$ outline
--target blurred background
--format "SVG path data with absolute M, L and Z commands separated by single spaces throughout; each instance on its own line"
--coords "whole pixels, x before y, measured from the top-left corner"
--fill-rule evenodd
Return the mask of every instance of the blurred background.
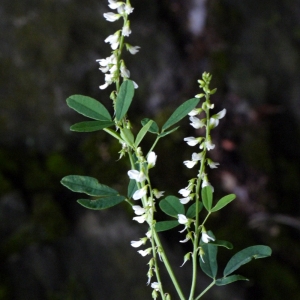
M 110 55 L 110 48 L 103 40 L 121 26 L 121 22 L 107 23 L 102 15 L 110 10 L 105 0 L 2 0 L 0 6 L 0 231 L 0 300 L 55 299 L 97 300 L 126 299 L 151 299 L 146 283 L 147 259 L 141 257 L 130 245 L 130 241 L 144 236 L 146 230 L 132 221 L 132 211 L 121 205 L 106 211 L 88 211 L 76 203 L 78 196 L 60 185 L 62 176 L 73 174 L 94 176 L 101 182 L 122 191 L 126 191 L 128 166 L 124 159 L 115 163 L 121 146 L 102 132 L 89 134 L 69 132 L 70 125 L 85 119 L 67 107 L 65 99 L 74 93 L 94 97 L 110 108 L 109 90 L 100 91 L 98 87 L 105 82 L 95 60 Z M 225 287 L 214 288 L 204 299 L 274 299 L 300 299 L 300 183 L 300 0 L 277 1 L 199 0 L 131 0 L 134 12 L 130 17 L 133 34 L 127 39 L 130 44 L 142 46 L 140 52 L 134 56 L 125 53 L 124 58 L 132 77 L 139 85 L 129 117 L 136 128 L 143 117 L 151 117 L 161 125 L 179 104 L 199 93 L 197 81 L 205 70 L 213 74 L 212 86 L 219 89 L 213 97 L 217 111 L 227 108 L 227 115 L 213 133 L 216 150 L 210 152 L 212 160 L 220 162 L 220 167 L 209 174 L 217 196 L 235 192 L 237 200 L 210 219 L 208 226 L 218 238 L 232 241 L 234 250 L 219 249 L 220 271 L 235 252 L 255 244 L 265 244 L 273 249 L 273 257 L 255 261 L 242 267 L 238 273 L 249 278 L 250 282 L 238 282 Z M 188 179 L 196 174 L 182 166 L 182 161 L 189 159 L 193 149 L 183 142 L 183 138 L 196 134 L 186 118 L 181 123 L 181 128 L 157 145 L 158 165 L 152 170 L 155 187 L 174 195 L 187 184 Z M 190 265 L 179 268 L 190 246 L 177 243 L 182 237 L 175 228 L 161 236 L 186 292 L 190 278 Z M 200 276 L 198 285 L 199 291 L 210 282 Z M 147 148 L 154 137 L 148 136 L 143 146 Z M 167 282 L 167 290 L 172 291 L 172 285 Z

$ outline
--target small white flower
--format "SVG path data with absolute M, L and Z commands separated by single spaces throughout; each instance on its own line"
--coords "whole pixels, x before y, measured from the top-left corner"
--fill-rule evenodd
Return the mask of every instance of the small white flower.
M 203 155 L 202 151 L 201 153 L 193 153 L 192 156 L 192 161 L 198 161 L 202 159 Z
M 130 179 L 133 179 L 137 181 L 137 182 L 141 182 L 145 180 L 146 178 L 145 174 L 141 171 L 142 172 L 135 170 L 129 170 L 131 171 L 127 171 L 129 172 L 127 173 Z
M 116 9 L 123 5 L 123 2 L 116 2 L 118 1 L 109 0 L 109 4 L 110 3 L 108 6 L 112 9 Z
M 157 189 L 153 189 L 153 192 L 154 196 L 158 199 L 162 197 L 165 191 L 158 191 Z
M 139 223 L 144 223 L 146 220 L 147 216 L 145 213 L 144 215 L 136 217 L 133 218 L 133 220 L 137 221 Z
M 184 257 L 184 261 L 182 265 L 179 267 L 182 267 L 190 258 L 190 254 L 192 253 L 188 252 Z
M 200 145 L 200 149 L 203 149 L 204 147 L 209 151 L 215 148 L 215 145 L 210 141 L 212 140 L 207 140 L 205 141 Z
M 111 44 L 111 48 L 114 50 L 116 50 L 117 49 L 119 45 L 119 41 L 120 31 L 118 31 L 114 34 L 109 36 L 105 39 L 105 43 L 107 43 Z
M 197 163 L 197 161 L 190 161 L 188 160 L 183 162 L 187 168 L 193 168 Z
M 183 240 L 179 241 L 181 243 L 185 243 L 189 240 L 191 239 L 191 233 L 189 233 L 185 236 L 187 237 Z
M 151 250 L 151 248 L 149 248 L 145 250 L 140 250 L 137 252 L 143 256 L 147 256 L 146 255 L 150 254 Z
M 151 288 L 156 289 L 154 290 L 159 291 L 159 288 L 160 286 L 158 282 L 154 282 L 152 283 L 151 284 Z
M 199 118 L 192 116 L 189 118 L 191 122 L 190 125 L 196 129 L 198 129 L 203 127 L 207 124 L 205 124 L 205 119 L 200 120 Z
M 126 67 L 123 61 L 122 62 L 120 68 L 121 76 L 125 78 L 129 78 L 130 77 L 130 73 L 128 69 Z
M 103 15 L 106 20 L 110 22 L 114 22 L 118 20 L 121 16 L 120 14 L 116 14 L 111 12 L 107 13 L 104 13 Z
M 131 34 L 130 23 L 128 20 L 122 29 L 122 35 L 125 36 L 129 36 Z
M 220 163 L 214 162 L 210 159 L 207 159 L 207 163 L 211 169 L 217 168 L 219 164 Z
M 134 9 L 130 4 L 130 3 L 126 4 L 125 5 L 124 10 L 127 15 L 131 14 L 132 13 Z
M 211 237 L 204 231 L 202 233 L 202 237 L 201 238 L 204 243 L 209 243 L 210 239 L 212 241 L 215 241 L 215 239 Z
M 202 110 L 201 108 L 197 108 L 193 109 L 190 113 L 187 114 L 192 117 L 193 117 L 199 114 Z
M 186 188 L 185 189 L 181 189 L 177 192 L 179 193 L 184 197 L 186 197 L 190 195 L 191 191 Z
M 186 216 L 182 214 L 178 214 L 178 222 L 181 224 L 185 225 L 184 229 L 178 232 L 180 232 L 180 233 L 184 232 L 187 228 L 189 223 L 189 221 Z
M 182 214 L 178 214 L 178 222 L 181 224 L 186 225 L 188 222 L 188 220 L 186 216 Z
M 131 246 L 135 248 L 137 248 L 144 244 L 145 243 L 141 240 L 139 241 L 131 241 Z
M 138 200 L 144 197 L 147 193 L 147 186 L 142 187 L 144 188 L 139 189 L 136 191 L 135 192 L 132 197 L 134 200 Z
M 152 234 L 151 230 L 149 230 L 146 234 L 146 236 L 149 240 L 151 238 Z
M 141 215 L 145 213 L 145 209 L 142 207 L 138 205 L 136 205 L 132 206 L 133 209 L 135 214 L 137 215 Z
M 133 55 L 135 55 L 138 51 L 139 53 L 140 46 L 132 46 L 128 44 L 126 44 L 126 47 L 129 52 Z
M 147 157 L 148 167 L 149 169 L 155 166 L 157 158 L 157 154 L 156 156 L 155 152 L 151 151 L 148 155 Z
M 200 141 L 199 138 L 191 137 L 188 137 L 184 138 L 184 142 L 185 140 L 189 146 L 193 146 L 197 145 Z
M 206 186 L 210 186 L 212 190 L 212 192 L 214 192 L 214 188 L 213 187 L 209 182 L 207 178 L 204 178 L 202 184 L 202 188 L 204 188 Z
M 181 198 L 179 199 L 182 204 L 187 204 L 191 199 L 191 197 L 184 197 L 186 198 Z
M 226 114 L 226 109 L 224 109 L 215 115 L 213 117 L 217 119 L 222 119 Z

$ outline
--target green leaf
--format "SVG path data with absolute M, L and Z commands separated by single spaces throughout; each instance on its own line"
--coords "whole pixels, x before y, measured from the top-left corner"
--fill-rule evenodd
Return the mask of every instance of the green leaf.
M 271 255 L 272 251 L 270 247 L 262 245 L 255 245 L 257 246 L 252 246 L 244 249 L 235 254 L 228 262 L 223 272 L 224 276 L 227 276 L 232 273 L 236 270 L 241 266 L 249 262 L 253 259 L 257 259 L 267 257 Z
M 71 126 L 70 129 L 71 131 L 82 132 L 92 132 L 104 129 L 113 125 L 114 125 L 114 122 L 110 121 L 87 121 L 83 122 L 77 123 Z
M 111 117 L 109 113 L 105 107 L 98 101 L 90 97 L 85 96 L 81 95 L 72 95 L 66 100 L 68 106 L 84 116 L 97 120 L 106 121 L 111 121 Z
M 179 198 L 178 198 L 174 196 L 167 196 L 166 198 L 162 199 L 159 203 L 159 205 L 162 211 L 166 214 L 173 217 L 177 218 L 178 216 L 178 214 L 184 214 L 185 212 L 184 206 L 181 202 L 180 204 Z
M 169 230 L 174 228 L 178 226 L 179 225 L 178 221 L 174 220 L 169 220 L 171 221 L 164 221 L 158 222 L 155 224 L 155 228 L 156 232 L 160 232 Z
M 215 283 L 217 286 L 221 286 L 226 285 L 239 280 L 244 280 L 249 281 L 249 279 L 243 276 L 239 275 L 232 275 L 221 279 L 217 279 L 215 282 Z
M 134 145 L 134 137 L 130 129 L 126 128 L 122 128 L 124 129 L 121 129 L 121 133 L 120 134 L 122 138 L 129 146 L 133 147 Z
M 217 203 L 211 210 L 211 212 L 214 212 L 221 209 L 232 201 L 236 198 L 236 195 L 234 194 L 229 194 L 229 195 L 222 197 Z
M 166 132 L 161 132 L 163 133 L 159 134 L 159 137 L 163 137 L 175 131 L 179 128 L 179 127 L 180 126 L 176 127 L 171 130 Z
M 211 212 L 212 200 L 212 190 L 211 186 L 206 186 L 202 189 L 201 193 L 202 199 L 203 204 L 207 211 Z
M 149 132 L 156 134 L 160 133 L 159 132 L 159 128 L 156 122 L 152 120 L 154 122 L 150 125 Z M 150 120 L 151 122 L 151 119 L 148 118 L 144 118 L 141 122 L 141 123 L 143 126 L 146 125 Z
M 218 248 L 217 246 L 210 243 L 204 243 L 201 239 L 200 241 L 200 245 L 205 254 L 203 256 L 204 263 L 201 258 L 200 256 L 199 259 L 200 266 L 203 272 L 210 277 L 214 279 L 216 277 L 218 268 L 217 260 L 217 256 Z M 208 235 L 214 238 L 214 236 L 210 230 Z
M 201 99 L 193 98 L 186 101 L 177 108 L 165 123 L 162 128 L 163 131 L 175 124 L 187 115 L 193 109 L 196 107 L 200 100 Z
M 123 196 L 109 196 L 111 197 L 107 197 L 93 200 L 85 199 L 81 199 L 77 200 L 78 203 L 83 206 L 89 209 L 96 210 L 101 210 L 112 207 L 124 201 L 125 197 Z
M 188 209 L 186 216 L 186 217 L 191 219 L 195 217 L 196 215 L 196 203 L 193 203 Z M 202 210 L 203 206 L 202 202 L 199 202 L 199 213 Z
M 233 250 L 233 247 L 232 243 L 228 242 L 229 241 L 220 240 L 216 240 L 211 242 L 210 243 L 217 246 L 219 246 L 224 247 L 231 250 L 232 248 Z
M 137 185 L 136 180 L 132 179 L 131 178 L 128 185 L 127 194 L 128 198 L 132 198 L 132 197 L 136 190 L 138 190 L 138 186 Z
M 127 112 L 131 104 L 134 94 L 134 86 L 132 81 L 130 80 L 125 80 L 121 85 L 119 92 L 117 96 L 116 105 L 116 117 L 117 121 L 121 121 Z
M 85 176 L 73 175 L 69 175 L 61 179 L 61 184 L 65 186 L 69 189 L 73 191 L 73 192 L 84 193 L 91 196 L 98 196 L 103 197 L 114 196 L 119 195 L 117 191 L 105 185 L 99 183 L 96 178 Z
M 150 121 L 143 126 L 139 132 L 136 137 L 135 143 L 135 147 L 139 147 L 138 146 L 146 134 L 149 130 L 149 129 L 151 126 L 153 122 L 151 119 Z

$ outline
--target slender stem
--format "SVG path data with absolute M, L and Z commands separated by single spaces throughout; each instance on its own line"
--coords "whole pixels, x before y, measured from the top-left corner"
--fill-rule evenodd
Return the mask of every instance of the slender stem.
M 155 241 L 161 252 L 160 254 L 167 271 L 171 279 L 179 297 L 181 300 L 185 300 L 187 298 L 185 298 L 178 282 L 172 269 L 164 250 L 158 235 L 156 231 L 154 231 L 154 237 Z
M 201 298 L 205 293 L 215 285 L 215 279 L 206 289 L 202 291 L 200 295 L 195 298 L 195 300 L 197 300 Z

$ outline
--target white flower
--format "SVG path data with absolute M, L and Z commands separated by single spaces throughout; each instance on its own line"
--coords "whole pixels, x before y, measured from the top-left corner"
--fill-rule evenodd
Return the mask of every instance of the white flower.
M 127 173 L 130 179 L 133 179 L 137 181 L 137 182 L 141 182 L 145 180 L 146 178 L 145 174 L 141 171 L 142 172 L 135 170 L 129 170 L 131 171 L 127 171 L 129 172 Z
M 162 197 L 165 191 L 158 191 L 157 189 L 153 189 L 153 192 L 154 196 L 158 199 Z
M 125 36 L 129 36 L 131 34 L 130 23 L 128 20 L 122 29 L 122 35 Z
M 151 250 L 151 248 L 149 248 L 145 250 L 139 250 L 138 253 L 139 253 L 143 256 L 147 256 L 146 255 L 150 254 Z
M 190 161 L 188 160 L 183 162 L 187 168 L 192 168 L 196 165 L 197 161 Z
M 158 282 L 154 282 L 152 283 L 151 284 L 151 288 L 156 289 L 154 290 L 159 291 L 159 288 L 160 286 Z
M 186 188 L 185 189 L 181 189 L 177 192 L 179 193 L 184 197 L 186 197 L 190 195 L 191 191 Z
M 201 153 L 193 153 L 192 156 L 192 161 L 198 161 L 202 159 L 203 155 L 202 151 Z
M 135 248 L 137 248 L 144 244 L 145 243 L 141 240 L 139 241 L 131 241 L 131 246 Z
M 199 114 L 202 110 L 201 108 L 197 108 L 193 109 L 190 113 L 187 114 L 190 116 L 195 116 Z
M 111 48 L 114 50 L 116 50 L 117 49 L 119 45 L 119 41 L 120 31 L 118 31 L 114 34 L 109 36 L 105 39 L 105 43 L 109 43 L 111 44 Z
M 139 223 L 144 223 L 146 220 L 147 216 L 145 213 L 144 215 L 136 217 L 133 218 L 133 220 L 137 221 Z
M 138 205 L 136 205 L 132 206 L 133 209 L 135 214 L 137 215 L 141 215 L 145 213 L 145 209 L 142 207 Z
M 132 46 L 128 44 L 126 44 L 126 47 L 129 52 L 133 55 L 135 55 L 138 51 L 139 53 L 140 46 Z
M 148 154 L 147 159 L 148 165 L 148 169 L 149 169 L 155 166 L 157 158 L 157 154 L 156 156 L 155 152 L 152 151 Z
M 129 78 L 130 77 L 130 73 L 128 69 L 126 67 L 123 61 L 122 62 L 120 68 L 121 76 L 125 78 Z
M 183 243 L 189 242 L 187 241 L 191 239 L 190 238 L 189 234 L 187 234 L 185 239 L 178 242 Z
M 178 214 L 178 222 L 181 224 L 186 225 L 188 222 L 188 220 L 186 216 L 182 214 Z
M 109 0 L 109 4 L 110 3 L 108 6 L 112 9 L 116 9 L 123 5 L 125 3 L 121 2 L 118 2 L 113 0 Z
M 182 204 L 187 204 L 191 199 L 191 197 L 184 197 L 186 198 L 181 198 L 179 199 Z
M 215 148 L 215 145 L 210 141 L 212 140 L 207 140 L 205 141 L 200 145 L 200 149 L 203 149 L 204 147 L 209 151 Z
M 214 162 L 210 159 L 207 159 L 207 163 L 211 169 L 217 168 L 219 164 L 220 163 Z
M 190 125 L 196 129 L 198 129 L 203 127 L 207 124 L 205 124 L 205 119 L 200 120 L 199 118 L 192 116 L 189 118 L 191 122 Z
M 120 14 L 116 14 L 111 12 L 107 13 L 104 13 L 103 15 L 106 20 L 110 22 L 114 22 L 120 18 L 121 16 Z
M 210 239 L 212 241 L 215 241 L 215 239 L 211 237 L 204 231 L 202 233 L 202 237 L 201 238 L 204 243 L 209 243 Z
M 149 239 L 150 239 L 152 234 L 151 230 L 150 230 L 146 233 L 146 237 Z
M 226 114 L 226 109 L 224 109 L 215 115 L 213 117 L 217 119 L 222 119 Z
M 216 114 L 211 117 L 209 121 L 209 125 L 211 129 L 215 128 L 219 123 L 219 119 L 221 119 L 225 116 L 226 112 L 226 109 L 223 109 L 223 110 Z
M 182 267 L 190 258 L 190 254 L 192 253 L 188 252 L 184 257 L 184 261 L 182 265 L 179 267 Z
M 133 12 L 134 8 L 131 7 L 130 3 L 126 4 L 125 5 L 124 10 L 127 15 L 131 14 Z
M 138 200 L 145 196 L 147 193 L 147 186 L 142 187 L 144 188 L 139 189 L 136 191 L 135 192 L 132 197 L 134 200 Z
M 199 138 L 191 137 L 188 137 L 184 138 L 184 142 L 185 140 L 189 146 L 193 146 L 197 145 L 200 141 Z

